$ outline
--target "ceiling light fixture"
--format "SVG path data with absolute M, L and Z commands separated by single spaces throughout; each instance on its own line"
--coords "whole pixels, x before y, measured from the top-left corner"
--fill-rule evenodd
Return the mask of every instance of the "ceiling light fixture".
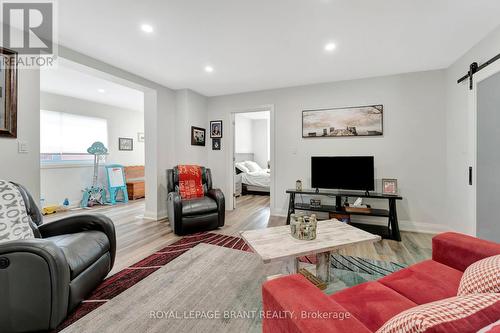
M 105 93 L 106 91 L 105 90 L 101 88 L 102 89 L 98 89 L 98 92 L 101 93 Z
M 151 25 L 147 24 L 142 24 L 141 26 L 141 30 L 147 33 L 152 33 L 154 29 L 153 28 Z
M 205 68 L 204 68 L 207 73 L 211 73 L 214 72 L 214 68 L 211 66 L 205 66 Z
M 327 43 L 324 48 L 326 52 L 327 51 L 330 52 L 334 50 L 335 50 L 336 46 L 336 44 L 334 43 Z

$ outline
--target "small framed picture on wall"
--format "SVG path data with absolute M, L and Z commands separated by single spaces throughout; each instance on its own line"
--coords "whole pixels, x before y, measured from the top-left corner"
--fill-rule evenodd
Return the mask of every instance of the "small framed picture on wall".
M 133 139 L 131 138 L 119 138 L 119 150 L 122 151 L 133 151 Z
M 205 146 L 205 140 L 206 142 L 205 135 L 205 129 L 203 128 L 196 127 L 192 126 L 191 129 L 191 145 L 200 146 Z
M 213 138 L 215 139 L 212 139 L 212 150 L 221 150 L 221 139 L 217 138 Z
M 215 121 L 211 121 L 210 124 L 210 137 L 213 138 L 222 138 L 223 134 L 223 125 L 222 120 L 217 120 Z
M 138 142 L 145 142 L 145 136 L 144 132 L 139 132 L 138 135 Z
M 397 179 L 382 179 L 382 190 L 383 194 L 395 195 L 399 192 L 398 191 Z

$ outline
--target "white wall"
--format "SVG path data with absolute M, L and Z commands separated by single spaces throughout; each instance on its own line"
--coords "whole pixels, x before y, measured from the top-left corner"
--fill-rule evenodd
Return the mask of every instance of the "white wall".
M 18 135 L 17 139 L 0 137 L 0 179 L 3 179 L 20 183 L 27 187 L 37 203 L 40 195 L 40 174 L 39 170 L 40 162 L 39 148 L 40 134 L 39 125 L 40 113 L 39 102 L 40 80 L 40 73 L 38 69 L 20 69 L 18 72 L 18 121 L 17 125 L 18 129 Z M 28 153 L 18 153 L 18 141 L 25 141 L 28 145 Z
M 409 74 L 263 91 L 210 98 L 208 102 L 209 119 L 223 119 L 229 123 L 231 112 L 263 105 L 274 104 L 276 121 L 275 171 L 277 176 L 276 188 L 277 193 L 272 210 L 272 214 L 284 214 L 287 206 L 286 188 L 294 187 L 296 179 L 303 179 L 305 186 L 310 186 L 310 157 L 314 155 L 375 155 L 376 178 L 397 178 L 404 201 L 399 203 L 398 210 L 402 228 L 434 231 L 448 229 L 444 201 L 446 172 L 445 149 L 445 124 L 444 71 L 432 71 Z M 351 138 L 320 138 L 302 139 L 301 134 L 301 111 L 305 109 L 365 105 L 384 104 L 384 133 L 383 137 Z M 228 193 L 227 175 L 228 169 L 226 151 L 216 152 L 208 151 L 208 164 L 213 169 L 215 184 Z M 222 141 L 231 139 L 225 136 Z
M 252 121 L 243 114 L 235 114 L 235 153 L 240 153 L 245 154 L 254 152 L 253 146 L 253 142 Z
M 175 128 L 176 132 L 175 139 L 176 158 L 177 164 L 192 164 L 206 166 L 208 147 L 212 147 L 208 128 L 207 107 L 207 98 L 191 90 L 185 89 L 176 92 L 176 103 L 177 107 L 176 114 L 176 124 Z M 191 145 L 191 126 L 206 128 L 206 146 L 195 146 Z
M 147 144 L 145 148 L 145 158 L 148 162 L 145 167 L 146 178 L 146 209 L 145 216 L 152 219 L 158 219 L 166 217 L 166 169 L 176 164 L 175 153 L 175 133 L 176 99 L 175 91 L 114 66 L 64 47 L 59 46 L 59 56 L 81 65 L 90 71 L 88 72 L 103 78 L 144 92 L 145 129 Z
M 254 161 L 258 164 L 263 168 L 267 168 L 268 161 L 269 157 L 269 145 L 270 139 L 268 130 L 269 128 L 268 124 L 270 119 L 253 119 L 252 122 L 252 144 L 254 156 Z
M 472 115 L 469 106 L 469 94 L 468 81 L 458 85 L 456 80 L 468 72 L 469 65 L 473 62 L 483 63 L 498 54 L 500 50 L 500 27 L 491 33 L 464 55 L 457 60 L 446 72 L 445 82 L 446 88 L 446 168 L 446 204 L 450 226 L 455 230 L 466 233 L 474 234 L 472 201 L 472 187 L 468 185 L 468 169 L 471 164 L 471 158 L 473 153 L 472 140 L 469 126 Z
M 137 133 L 144 132 L 144 113 L 139 111 L 131 110 L 75 98 L 44 92 L 40 92 L 40 108 L 44 110 L 63 112 L 106 119 L 108 126 L 108 149 L 109 153 L 106 157 L 106 164 L 139 165 L 144 165 L 145 155 L 145 142 L 137 142 Z M 72 205 L 77 205 L 81 199 L 81 190 L 90 185 L 92 180 L 93 166 L 70 167 L 48 166 L 42 166 L 41 173 L 41 194 L 47 204 L 60 204 L 67 197 Z M 118 146 L 118 137 L 128 137 L 134 139 L 134 151 L 119 151 Z M 106 187 L 106 180 L 103 166 L 101 167 L 100 178 L 100 183 Z M 65 181 L 63 186 L 56 186 L 61 180 Z
M 235 116 L 235 153 L 254 153 L 254 161 L 259 164 L 263 168 L 267 168 L 267 162 L 269 159 L 269 144 L 270 140 L 269 133 L 269 119 L 253 119 L 249 118 L 247 113 L 237 113 Z

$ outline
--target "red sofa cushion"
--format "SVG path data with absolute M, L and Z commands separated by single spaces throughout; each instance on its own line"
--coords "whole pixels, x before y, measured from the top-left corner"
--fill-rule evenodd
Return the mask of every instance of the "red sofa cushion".
M 416 304 L 393 290 L 377 282 L 368 282 L 337 292 L 329 297 L 339 304 L 347 310 L 370 330 L 375 331 L 391 318 L 397 314 L 403 311 L 416 306 Z
M 303 276 L 299 274 L 295 274 L 278 278 L 265 282 L 262 289 L 263 305 L 264 314 L 263 321 L 262 333 L 289 333 L 312 332 L 338 332 L 361 333 L 368 333 L 372 332 L 351 314 L 343 320 L 335 317 L 319 318 L 311 315 L 317 314 L 336 315 L 348 314 L 348 310 L 329 298 L 319 289 L 312 284 Z
M 394 290 L 417 304 L 423 304 L 458 295 L 457 294 L 458 288 L 463 273 L 460 271 L 432 260 L 427 260 L 394 273 L 378 280 L 382 284 Z

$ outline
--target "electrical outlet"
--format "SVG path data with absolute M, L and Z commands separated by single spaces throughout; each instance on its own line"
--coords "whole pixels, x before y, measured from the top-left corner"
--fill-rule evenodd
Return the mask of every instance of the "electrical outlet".
M 28 143 L 25 141 L 20 141 L 19 139 L 18 144 L 18 153 L 28 153 Z

